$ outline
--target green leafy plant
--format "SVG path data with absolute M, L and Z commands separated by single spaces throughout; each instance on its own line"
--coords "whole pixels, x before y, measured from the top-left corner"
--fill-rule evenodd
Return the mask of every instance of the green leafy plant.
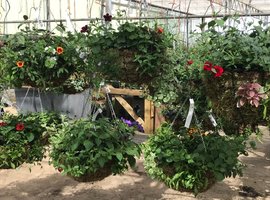
M 130 21 L 120 22 L 115 29 L 108 21 L 100 25 L 96 23 L 90 24 L 91 30 L 89 34 L 89 46 L 91 46 L 93 55 L 101 73 L 107 80 L 119 80 L 128 83 L 147 84 L 154 78 L 160 76 L 165 69 L 165 66 L 169 59 L 167 51 L 172 45 L 172 35 L 157 25 L 152 27 L 145 22 L 128 22 Z
M 241 136 L 234 137 L 222 136 L 216 133 L 203 132 L 197 126 L 189 129 L 184 128 L 176 132 L 173 131 L 169 125 L 165 124 L 143 145 L 143 151 L 145 159 L 144 165 L 146 171 L 150 177 L 160 180 L 173 189 L 191 191 L 197 194 L 209 188 L 214 182 L 223 180 L 224 178 L 238 175 L 242 175 L 243 164 L 239 161 L 238 156 L 242 154 L 247 155 L 246 148 L 246 144 L 247 136 Z
M 195 45 L 199 60 L 201 60 L 202 65 L 207 61 L 216 65 L 223 67 L 225 72 L 228 71 L 236 71 L 241 72 L 248 71 L 269 72 L 270 68 L 270 60 L 267 55 L 269 54 L 269 28 L 265 28 L 261 21 L 257 26 L 252 23 L 247 23 L 237 18 L 231 18 L 226 17 L 219 19 L 215 19 L 207 23 L 200 24 L 203 32 L 196 34 L 197 39 Z
M 1 59 L 0 70 L 7 84 L 17 87 L 20 87 L 24 85 L 29 85 L 33 87 L 38 87 L 44 90 L 54 90 L 69 93 L 73 93 L 81 91 L 88 87 L 92 80 L 94 75 L 93 69 L 89 57 L 89 49 L 86 45 L 86 35 L 82 33 L 77 33 L 73 34 L 69 32 L 65 32 L 63 28 L 57 27 L 61 31 L 61 35 L 57 35 L 50 31 L 33 28 L 27 26 L 16 33 L 11 35 L 7 35 L 2 38 L 4 44 L 0 49 L 0 54 L 3 59 Z
M 56 115 L 43 113 L 31 113 L 27 114 L 19 114 L 18 116 L 7 114 L 4 115 L 0 123 L 0 168 L 16 168 L 24 163 L 33 163 L 41 161 L 44 157 L 45 147 L 48 142 L 48 127 L 52 126 L 58 123 L 56 119 Z
M 262 23 L 255 25 L 252 23 L 246 23 L 237 19 L 225 17 L 221 19 L 215 19 L 207 23 L 202 24 L 200 27 L 206 31 L 199 33 L 195 44 L 192 47 L 193 52 L 196 52 L 195 60 L 201 69 L 202 78 L 205 90 L 205 95 L 207 98 L 215 116 L 219 119 L 224 130 L 228 134 L 240 134 L 244 132 L 245 128 L 250 128 L 254 131 L 257 131 L 258 124 L 264 123 L 263 117 L 263 108 L 259 105 L 257 100 L 255 100 L 258 96 L 252 98 L 252 101 L 256 107 L 248 106 L 239 106 L 239 99 L 244 100 L 248 95 L 244 96 L 238 92 L 240 87 L 247 83 L 257 83 L 263 86 L 268 83 L 270 60 L 266 58 L 269 53 L 269 40 L 267 35 L 269 35 L 269 29 L 264 27 Z M 250 91 L 252 96 L 254 91 Z M 239 95 L 243 97 L 241 99 Z
M 93 181 L 102 179 L 111 174 L 117 174 L 121 173 L 127 169 L 129 164 L 130 166 L 134 166 L 136 162 L 135 157 L 140 155 L 140 147 L 130 139 L 133 133 L 133 129 L 129 128 L 125 123 L 120 120 L 109 121 L 109 119 L 103 118 L 94 121 L 90 121 L 87 119 L 81 119 L 76 121 L 63 123 L 61 127 L 51 139 L 52 149 L 50 153 L 51 161 L 54 167 L 64 174 L 70 176 L 79 181 Z

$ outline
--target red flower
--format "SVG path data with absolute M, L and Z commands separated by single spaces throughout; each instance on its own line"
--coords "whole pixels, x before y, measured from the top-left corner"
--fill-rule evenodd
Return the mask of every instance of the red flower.
M 162 34 L 164 31 L 165 30 L 161 27 L 158 27 L 157 29 L 157 33 Z
M 63 168 L 59 167 L 56 169 L 61 173 L 63 170 Z
M 212 63 L 211 63 L 208 61 L 207 60 L 204 64 L 204 70 L 206 71 L 210 71 L 212 68 Z
M 110 22 L 112 19 L 112 15 L 111 15 L 108 13 L 105 14 L 107 15 L 103 15 L 105 22 Z
M 213 67 L 215 71 L 215 77 L 219 77 L 223 74 L 224 70 L 221 66 L 215 66 Z
M 24 61 L 17 61 L 16 63 L 19 68 L 22 68 L 24 65 Z
M 19 131 L 23 131 L 25 127 L 23 123 L 19 123 L 17 124 L 16 125 L 16 130 Z
M 193 64 L 193 60 L 188 60 L 187 63 L 188 65 L 192 65 Z
M 58 56 L 59 55 L 63 53 L 64 51 L 65 50 L 61 47 L 58 47 L 56 48 L 57 52 Z
M 6 126 L 8 124 L 5 122 L 0 122 L 0 127 Z

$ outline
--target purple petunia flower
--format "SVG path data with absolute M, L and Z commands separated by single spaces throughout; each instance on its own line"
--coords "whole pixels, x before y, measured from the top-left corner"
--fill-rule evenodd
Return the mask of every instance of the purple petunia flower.
M 125 120 L 122 116 L 121 119 L 121 120 L 130 127 L 134 127 L 140 132 L 144 132 L 144 130 L 141 124 L 140 125 L 137 121 L 133 121 L 126 119 Z

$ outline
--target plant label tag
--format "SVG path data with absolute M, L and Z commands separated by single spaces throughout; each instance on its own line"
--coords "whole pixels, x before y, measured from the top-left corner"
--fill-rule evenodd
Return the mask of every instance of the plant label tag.
M 211 122 L 214 127 L 218 126 L 217 125 L 217 123 L 212 114 L 211 112 L 209 115 L 208 115 Z
M 193 116 L 194 110 L 194 100 L 193 99 L 189 99 L 190 103 L 188 114 L 185 122 L 185 127 L 188 128 L 190 127 L 191 121 Z
M 38 23 L 40 27 L 40 28 L 44 28 L 44 24 L 43 23 L 40 19 L 40 8 L 36 8 L 38 7 L 34 8 L 35 12 L 35 16 L 36 20 Z
M 73 25 L 71 21 L 70 14 L 70 12 L 68 8 L 66 11 L 66 23 L 67 29 L 71 32 L 75 32 L 74 26 Z
M 92 118 L 92 121 L 95 121 L 98 115 L 98 114 L 102 113 L 102 109 L 100 107 L 94 114 Z

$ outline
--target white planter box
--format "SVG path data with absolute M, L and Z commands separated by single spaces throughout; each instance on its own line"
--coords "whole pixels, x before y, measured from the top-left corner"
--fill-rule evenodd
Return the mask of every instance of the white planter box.
M 58 113 L 64 114 L 71 118 L 76 119 L 84 117 L 87 117 L 88 114 L 90 114 L 91 107 L 90 96 L 90 89 L 86 89 L 84 92 L 75 94 L 62 94 L 51 92 L 42 92 L 38 93 L 38 89 L 34 88 L 30 88 L 28 91 L 28 88 L 15 88 L 16 103 L 19 108 L 19 112 L 25 113 L 32 112 L 51 111 L 60 112 Z

